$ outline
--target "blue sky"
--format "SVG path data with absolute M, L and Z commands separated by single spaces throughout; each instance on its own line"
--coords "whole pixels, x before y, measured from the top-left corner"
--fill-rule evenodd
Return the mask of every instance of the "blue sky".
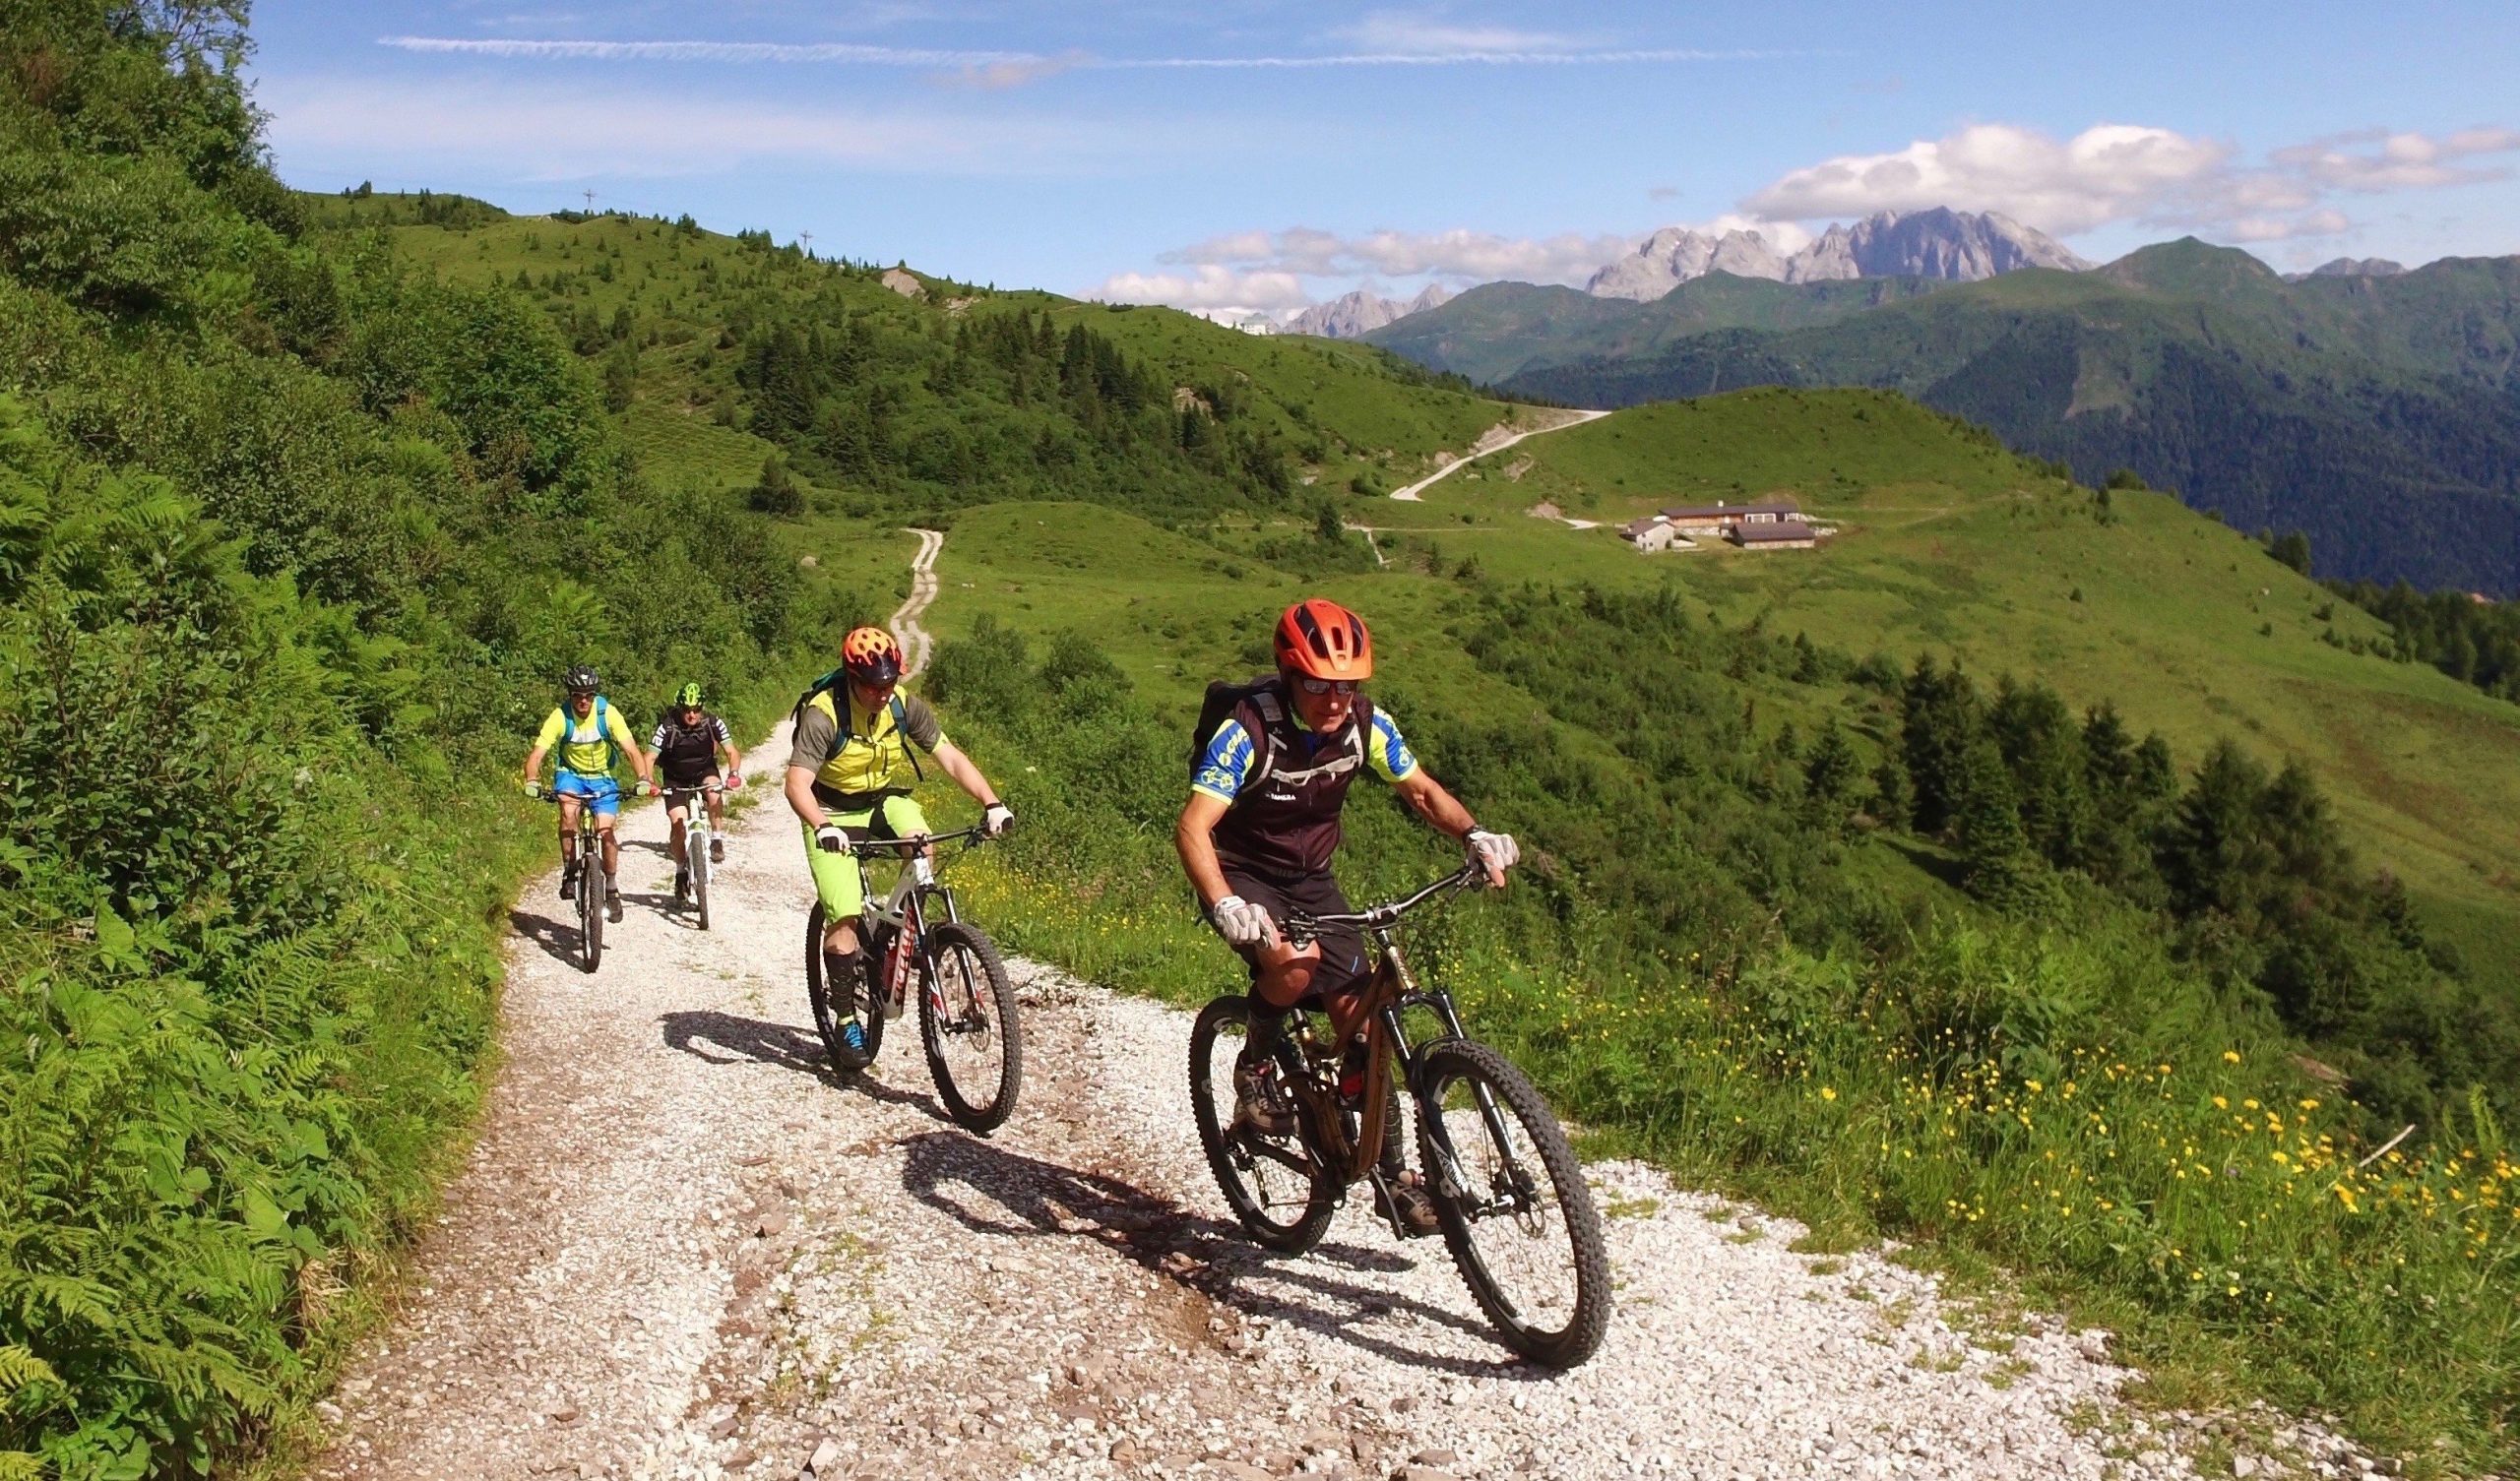
M 262 0 L 253 72 L 282 175 L 297 186 L 459 189 L 522 212 L 595 203 L 769 231 L 828 255 L 894 261 L 971 280 L 1280 313 L 1364 283 L 1390 292 L 1504 278 L 1572 282 L 1662 224 L 1752 224 L 1788 245 L 1834 219 L 1932 204 L 2004 211 L 2097 260 L 2181 233 L 2245 245 L 2287 270 L 2344 255 L 2422 260 L 2520 251 L 2520 5 L 2182 4 L 2036 5 L 1454 3 L 1385 8 L 1219 0 L 1204 4 L 1013 5 L 975 0 Z

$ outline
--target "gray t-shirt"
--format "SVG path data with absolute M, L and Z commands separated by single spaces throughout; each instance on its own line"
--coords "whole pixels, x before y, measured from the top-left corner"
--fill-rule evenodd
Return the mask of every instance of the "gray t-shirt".
M 900 737 L 931 754 L 946 741 L 933 708 L 918 696 L 903 694 L 902 729 L 897 734 L 888 722 L 889 702 L 871 714 L 852 707 L 851 734 L 844 738 L 833 716 L 809 705 L 795 724 L 788 766 L 819 771 L 853 742 L 858 744 L 861 764 L 837 789 L 846 792 L 865 792 L 906 784 L 908 777 L 895 781 L 894 772 L 908 771 L 908 752 Z M 850 700 L 845 685 L 833 693 L 834 710 Z M 881 740 L 868 745 L 867 730 L 879 726 L 884 730 Z

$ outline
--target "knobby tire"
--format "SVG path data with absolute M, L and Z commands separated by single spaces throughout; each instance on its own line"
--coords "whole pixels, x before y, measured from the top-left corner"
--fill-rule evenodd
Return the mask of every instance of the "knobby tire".
M 818 900 L 809 913 L 804 944 L 807 992 L 815 1026 L 834 1069 L 844 1074 L 859 1074 L 871 1065 L 879 1052 L 884 1025 L 882 1013 L 867 1009 L 871 1001 L 863 970 L 857 983 L 834 984 L 825 981 L 823 945 L 826 929 L 826 913 Z M 853 1018 L 860 1022 L 865 1046 L 851 1052 L 840 1036 L 842 1024 Z M 871 954 L 863 942 L 858 956 L 862 966 Z
M 699 929 L 705 932 L 711 929 L 708 841 L 701 832 L 686 827 L 687 873 L 697 913 Z
M 1429 1046 L 1421 1062 L 1423 1097 L 1418 1115 L 1421 1163 L 1437 1209 L 1439 1226 L 1460 1273 L 1507 1347 L 1538 1364 L 1562 1370 L 1578 1366 L 1594 1354 L 1606 1328 L 1611 1303 L 1610 1278 L 1603 1226 L 1581 1168 L 1555 1116 L 1524 1075 L 1497 1051 L 1468 1039 L 1450 1039 Z M 1555 1203 L 1555 1227 L 1543 1240 L 1552 1248 L 1560 1244 L 1575 1282 L 1573 1308 L 1560 1327 L 1544 1326 L 1533 1313 L 1519 1311 L 1480 1247 L 1480 1227 L 1505 1219 L 1525 1224 L 1525 1216 L 1501 1211 L 1475 1218 L 1462 1200 L 1491 1199 L 1494 1188 L 1451 1189 L 1436 1141 L 1439 1124 L 1451 1132 L 1460 1169 L 1476 1178 L 1495 1143 L 1481 1117 L 1466 1116 L 1446 1124 L 1441 1114 L 1445 1087 L 1486 1084 L 1510 1133 L 1525 1142 L 1514 1161 L 1528 1171 L 1535 1160 Z
M 939 1095 L 953 1121 L 970 1131 L 984 1135 L 1006 1122 L 1016 1103 L 1022 1075 L 1022 1038 L 1018 1005 L 999 954 L 985 933 L 968 923 L 947 922 L 928 931 L 929 950 L 922 969 L 936 972 L 935 994 L 922 981 L 918 1011 L 927 1062 Z M 994 1084 L 968 1087 L 956 1080 L 945 1057 L 948 1041 L 981 1037 L 993 1037 L 1000 1051 Z M 941 995 L 950 1023 L 939 1021 L 934 999 Z M 975 1033 L 969 1025 L 975 1020 L 989 1025 Z M 974 1099 L 969 1090 L 985 1088 L 986 1095 Z M 960 1024 L 962 1033 L 948 1032 Z
M 1216 1082 L 1216 1058 L 1221 1034 L 1233 1040 L 1236 1048 L 1248 1027 L 1248 1001 L 1237 993 L 1213 1000 L 1196 1018 L 1190 1038 L 1189 1086 L 1201 1142 L 1223 1197 L 1247 1234 L 1262 1247 L 1285 1254 L 1306 1253 L 1322 1239 L 1336 1211 L 1340 1188 L 1334 1175 L 1323 1169 L 1300 1132 L 1292 1138 L 1270 1140 L 1266 1145 L 1295 1156 L 1303 1168 L 1287 1167 L 1244 1143 L 1262 1140 L 1228 1134 L 1233 1098 L 1230 1061 L 1224 1066 L 1225 1079 L 1221 1086 Z M 1304 1179 L 1309 1185 L 1292 1219 L 1284 1216 L 1286 1204 L 1264 1201 L 1253 1180 L 1273 1176 Z

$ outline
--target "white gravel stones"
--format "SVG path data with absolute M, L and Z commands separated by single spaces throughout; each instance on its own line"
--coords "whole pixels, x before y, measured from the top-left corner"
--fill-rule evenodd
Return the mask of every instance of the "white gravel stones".
M 624 819 L 627 916 L 592 978 L 563 960 L 570 939 L 549 878 L 519 902 L 499 1077 L 477 1147 L 418 1254 L 420 1296 L 351 1371 L 323 1477 L 1273 1477 L 2185 1476 L 2189 1427 L 2122 1409 L 2104 1339 L 2042 1319 L 1982 1347 L 1958 1330 L 1932 1280 L 1872 1254 L 1820 1261 L 1791 1252 L 1792 1223 L 1734 1212 L 1635 1163 L 1595 1164 L 1621 1304 L 1599 1357 L 1566 1377 L 1513 1363 L 1489 1335 L 1438 1240 L 1398 1243 L 1356 1203 L 1309 1258 L 1273 1260 L 1242 1240 L 1216 1195 L 1186 1110 L 1186 1015 L 1016 963 L 1027 1012 L 1027 1081 L 1016 1117 L 991 1140 L 973 1139 L 940 1117 L 910 1018 L 897 1022 L 873 1077 L 848 1083 L 828 1075 L 802 1000 L 798 958 L 810 888 L 786 810 L 772 797 L 734 820 L 707 935 L 672 909 L 658 809 Z M 2352 1453 L 2300 1426 L 2269 1443 L 2292 1463 L 2344 1474 Z

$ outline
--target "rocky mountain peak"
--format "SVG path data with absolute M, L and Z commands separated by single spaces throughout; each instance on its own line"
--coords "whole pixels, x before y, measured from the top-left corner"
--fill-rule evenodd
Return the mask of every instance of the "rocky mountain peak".
M 1732 230 L 1716 237 L 1684 227 L 1666 227 L 1652 234 L 1635 254 L 1605 266 L 1586 285 L 1593 295 L 1652 301 L 1680 283 L 1714 271 L 1793 282 L 1875 277 L 1917 277 L 1969 281 L 2035 266 L 2082 272 L 2093 266 L 2050 237 L 1997 213 L 1975 214 L 1939 208 L 1914 213 L 1883 212 L 1852 224 L 1835 224 L 1802 251 L 1781 256 L 1755 231 Z
M 1336 339 L 1354 339 L 1406 316 L 1441 305 L 1454 295 L 1440 283 L 1430 283 L 1413 298 L 1406 301 L 1384 297 L 1361 288 L 1306 309 L 1288 321 L 1283 332 Z

